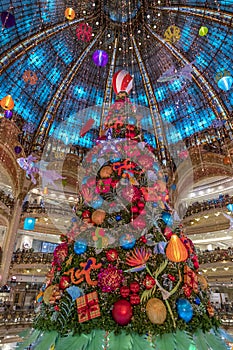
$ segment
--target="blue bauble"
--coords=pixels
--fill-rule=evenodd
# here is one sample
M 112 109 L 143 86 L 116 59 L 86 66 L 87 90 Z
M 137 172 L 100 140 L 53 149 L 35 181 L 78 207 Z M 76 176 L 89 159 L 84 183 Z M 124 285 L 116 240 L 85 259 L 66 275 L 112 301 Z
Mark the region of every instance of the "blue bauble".
M 85 252 L 87 249 L 87 244 L 85 240 L 77 240 L 74 244 L 74 252 L 78 255 L 85 253 Z
M 115 221 L 120 221 L 122 219 L 121 215 L 116 215 L 115 219 L 117 220 Z
M 111 159 L 111 163 L 119 162 L 121 159 L 122 158 L 113 158 L 115 159 Z
M 136 241 L 135 237 L 131 234 L 124 234 L 124 235 L 120 237 L 120 244 L 123 249 L 130 249 L 134 247 L 136 242 Z
M 97 161 L 97 155 L 92 155 L 91 163 L 92 161 L 92 163 L 96 163 Z
M 77 218 L 75 217 L 74 216 L 71 220 L 71 222 L 77 222 Z
M 200 298 L 196 297 L 194 300 L 194 301 L 196 305 L 200 305 L 201 301 L 200 302 Z
M 135 125 L 137 122 L 136 118 L 132 116 L 128 117 L 128 121 L 127 119 L 128 124 L 133 125 Z
M 176 185 L 174 184 L 171 185 L 171 190 L 175 190 L 176 189 Z
M 90 206 L 94 208 L 95 209 L 97 209 L 101 207 L 103 203 L 103 201 L 102 197 L 99 196 L 99 197 L 90 203 Z
M 193 308 L 190 302 L 186 299 L 178 299 L 176 303 L 177 305 L 177 310 L 179 317 L 185 321 L 187 323 L 192 319 L 193 315 Z
M 158 203 L 157 202 L 153 202 L 152 204 L 153 208 L 154 208 L 158 207 Z
M 159 165 L 158 163 L 154 163 L 153 165 L 153 169 L 157 172 L 160 170 Z
M 166 211 L 162 212 L 162 219 L 167 226 L 172 226 L 173 222 L 173 218 L 171 214 L 168 212 L 164 212 Z
M 233 204 L 229 204 L 226 206 L 228 210 L 232 212 L 233 210 Z

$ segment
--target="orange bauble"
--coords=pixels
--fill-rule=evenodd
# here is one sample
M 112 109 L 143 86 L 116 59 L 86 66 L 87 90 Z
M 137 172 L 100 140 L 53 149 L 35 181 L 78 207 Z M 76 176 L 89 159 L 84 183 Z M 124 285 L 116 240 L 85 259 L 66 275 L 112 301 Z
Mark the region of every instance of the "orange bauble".
M 103 178 L 109 178 L 111 175 L 113 171 L 112 167 L 110 166 L 104 166 L 100 171 L 100 177 Z
M 4 97 L 0 102 L 1 107 L 6 110 L 12 110 L 14 106 L 14 101 L 12 97 L 10 96 L 12 95 L 8 95 Z
M 65 17 L 69 20 L 73 20 L 75 17 L 75 11 L 71 8 L 67 8 L 65 11 Z
M 173 262 L 182 262 L 187 260 L 188 256 L 188 252 L 185 246 L 180 239 L 176 234 L 173 234 L 171 237 L 166 249 L 166 255 L 169 260 Z
M 101 225 L 103 222 L 105 218 L 106 214 L 107 213 L 103 210 L 99 209 L 95 211 L 94 211 L 91 218 L 92 222 L 97 225 Z
M 229 156 L 225 156 L 223 160 L 224 165 L 228 165 L 231 164 L 231 158 Z

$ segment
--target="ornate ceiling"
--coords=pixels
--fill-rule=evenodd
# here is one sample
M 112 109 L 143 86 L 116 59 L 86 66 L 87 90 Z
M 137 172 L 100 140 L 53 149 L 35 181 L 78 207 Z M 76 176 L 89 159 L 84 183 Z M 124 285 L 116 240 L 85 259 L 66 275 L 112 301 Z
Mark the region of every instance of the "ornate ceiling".
M 217 0 L 129 0 L 76 1 L 48 0 L 15 0 L 12 4 L 5 0 L 0 0 L 0 12 L 8 12 L 15 17 L 15 25 L 7 29 L 8 16 L 2 19 L 0 62 L 0 98 L 10 94 L 15 102 L 14 113 L 23 117 L 25 121 L 32 122 L 36 128 L 33 143 L 41 145 L 47 136 L 58 138 L 67 144 L 77 144 L 90 148 L 94 138 L 103 122 L 107 109 L 115 98 L 111 85 L 113 73 L 124 68 L 134 77 L 134 85 L 130 95 L 131 101 L 143 114 L 142 125 L 149 142 L 155 143 L 154 134 L 160 122 L 174 126 L 174 128 L 168 127 L 166 136 L 169 142 L 176 142 L 211 126 L 215 119 L 227 120 L 231 117 L 233 101 L 233 90 L 225 91 L 219 88 L 217 79 L 228 72 L 232 75 L 232 40 L 233 34 L 232 23 L 233 1 Z M 178 72 L 190 63 L 192 68 L 190 79 L 182 75 L 162 82 L 157 80 L 172 66 Z M 92 56 L 95 50 L 105 50 L 108 55 L 108 63 L 103 67 L 96 65 L 93 61 Z M 79 131 L 89 118 L 96 120 L 91 130 L 83 137 L 79 137 Z M 69 21 L 65 16 L 66 8 L 72 8 L 75 12 L 75 18 Z M 206 35 L 199 31 L 201 27 L 209 28 Z M 92 31 L 85 26 L 88 24 Z

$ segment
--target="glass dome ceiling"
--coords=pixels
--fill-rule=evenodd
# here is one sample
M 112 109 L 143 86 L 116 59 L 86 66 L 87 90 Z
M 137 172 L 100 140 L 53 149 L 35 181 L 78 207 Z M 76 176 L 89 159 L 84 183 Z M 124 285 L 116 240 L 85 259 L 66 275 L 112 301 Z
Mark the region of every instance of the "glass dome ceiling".
M 134 85 L 129 98 L 135 106 L 143 109 L 142 128 L 151 134 L 161 121 L 175 128 L 168 128 L 166 136 L 169 142 L 177 142 L 211 126 L 216 119 L 229 120 L 232 116 L 233 88 L 226 91 L 218 87 L 218 79 L 225 75 L 233 75 L 233 58 L 232 54 L 233 34 L 233 1 L 215 0 L 129 0 L 76 1 L 48 0 L 14 0 L 9 6 L 9 1 L 0 0 L 0 13 L 14 16 L 16 24 L 9 28 L 7 25 L 8 17 L 1 16 L 2 20 L 0 61 L 0 99 L 9 94 L 13 97 L 15 103 L 14 112 L 28 122 L 32 122 L 36 128 L 33 142 L 42 144 L 48 135 L 61 140 L 66 144 L 74 144 L 90 148 L 103 122 L 106 110 L 115 99 L 111 84 L 113 74 L 120 69 L 126 69 L 134 78 Z M 96 50 L 107 51 L 109 59 L 105 67 L 96 66 L 91 57 Z M 81 138 L 79 132 L 86 121 L 92 117 L 95 121 L 92 130 Z M 88 24 L 92 29 L 92 34 L 84 40 L 76 35 L 79 28 L 86 29 L 81 24 Z M 75 18 L 71 20 L 66 19 L 64 11 L 71 7 L 75 12 Z M 191 78 L 187 79 L 182 69 L 190 67 L 191 63 Z M 209 32 L 205 35 L 199 32 L 201 27 L 207 27 Z M 160 77 L 168 72 L 166 81 Z M 153 136 L 150 143 L 155 143 Z M 31 75 L 26 75 L 29 70 Z M 35 77 L 34 83 L 31 77 Z

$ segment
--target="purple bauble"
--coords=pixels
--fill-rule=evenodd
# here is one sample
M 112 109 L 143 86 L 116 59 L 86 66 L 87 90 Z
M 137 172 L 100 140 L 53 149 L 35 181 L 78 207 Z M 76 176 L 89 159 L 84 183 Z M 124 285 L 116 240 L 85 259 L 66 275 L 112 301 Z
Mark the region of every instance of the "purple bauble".
M 95 65 L 102 67 L 106 66 L 106 65 L 108 62 L 108 55 L 106 51 L 102 50 L 96 50 L 93 54 L 92 58 L 94 63 L 95 63 Z
M 10 119 L 12 117 L 13 113 L 11 110 L 5 110 L 4 112 L 4 116 L 6 119 Z
M 23 149 L 19 146 L 15 146 L 14 150 L 16 154 L 20 154 L 22 150 Z

